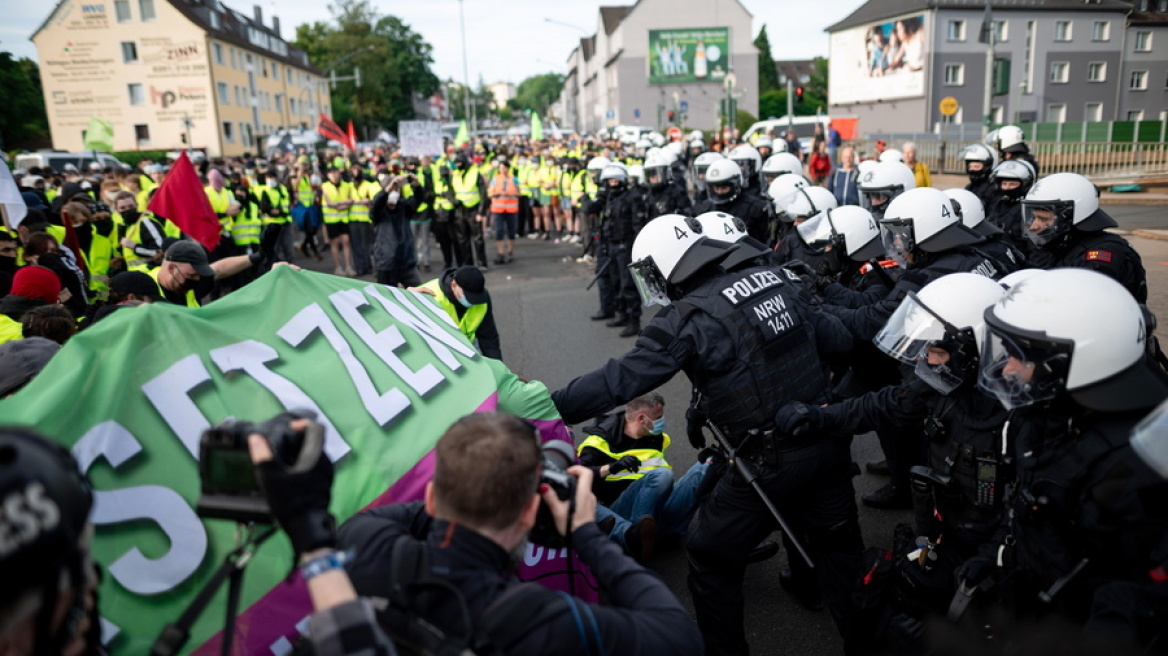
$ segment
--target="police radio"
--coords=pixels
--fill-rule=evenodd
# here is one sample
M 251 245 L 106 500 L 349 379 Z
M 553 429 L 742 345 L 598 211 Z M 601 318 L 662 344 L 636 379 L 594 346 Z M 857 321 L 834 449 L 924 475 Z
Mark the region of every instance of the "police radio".
M 978 505 L 989 507 L 995 506 L 997 499 L 996 489 L 998 462 L 993 458 L 977 458 L 976 477 L 976 501 Z

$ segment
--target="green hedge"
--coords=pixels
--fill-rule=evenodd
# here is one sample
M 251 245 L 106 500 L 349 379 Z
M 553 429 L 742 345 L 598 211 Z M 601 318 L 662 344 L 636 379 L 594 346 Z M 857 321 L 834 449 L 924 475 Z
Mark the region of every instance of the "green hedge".
M 173 151 L 165 150 L 143 150 L 139 151 L 123 151 L 110 153 L 120 161 L 132 167 L 136 167 L 139 162 L 146 159 L 156 162 L 161 162 L 165 161 L 167 154 Z

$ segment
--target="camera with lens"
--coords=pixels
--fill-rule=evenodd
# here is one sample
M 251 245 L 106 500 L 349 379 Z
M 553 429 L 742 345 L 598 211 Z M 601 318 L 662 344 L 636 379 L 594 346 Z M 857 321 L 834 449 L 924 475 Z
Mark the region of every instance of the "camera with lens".
M 560 499 L 571 503 L 567 525 L 571 525 L 577 479 L 566 470 L 575 463 L 575 454 L 570 444 L 560 440 L 554 440 L 541 445 L 542 464 L 539 485 L 548 485 Z M 566 546 L 566 538 L 557 531 L 554 517 L 548 505 L 541 501 L 535 524 L 529 534 L 530 542 L 552 549 L 557 549 Z
M 316 413 L 304 409 L 280 414 L 268 421 L 258 423 L 242 421 L 226 420 L 204 432 L 200 439 L 199 468 L 202 492 L 196 507 L 197 514 L 203 518 L 224 519 L 245 523 L 272 523 L 273 519 L 264 492 L 260 489 L 248 445 L 248 437 L 255 432 L 268 441 L 275 459 L 296 472 L 308 471 L 323 454 L 324 428 L 315 421 Z M 305 430 L 294 430 L 290 423 L 301 418 L 310 420 Z

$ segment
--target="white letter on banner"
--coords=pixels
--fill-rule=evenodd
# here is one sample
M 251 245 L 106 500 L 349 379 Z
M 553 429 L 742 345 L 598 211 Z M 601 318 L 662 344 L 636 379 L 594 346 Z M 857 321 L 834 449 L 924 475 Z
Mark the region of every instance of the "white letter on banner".
M 406 343 L 399 328 L 393 324 L 381 332 L 376 332 L 361 314 L 359 308 L 368 305 L 367 299 L 359 290 L 349 289 L 332 294 L 329 298 L 338 312 L 351 329 L 409 386 L 418 394 L 423 396 L 445 379 L 432 364 L 428 363 L 415 373 L 393 352 Z
M 297 347 L 313 332 L 318 328 L 342 361 L 368 413 L 382 426 L 409 407 L 410 402 L 403 392 L 395 387 L 382 394 L 378 393 L 371 379 L 361 363 L 354 355 L 350 346 L 320 306 L 314 302 L 295 315 L 277 334 L 292 346 Z
M 411 301 L 407 301 L 407 292 L 394 287 L 369 285 L 364 290 L 372 297 L 379 301 L 386 311 L 397 320 L 415 330 L 427 343 L 436 357 L 452 370 L 458 370 L 462 365 L 448 349 L 452 349 L 469 358 L 474 358 L 477 353 L 471 346 L 438 325 L 431 319 L 421 314 Z M 385 297 L 381 290 L 387 290 L 395 297 L 396 303 Z M 450 321 L 447 315 L 445 320 Z
M 156 410 L 187 449 L 193 458 L 198 459 L 200 436 L 211 425 L 190 396 L 190 392 L 199 385 L 210 380 L 211 376 L 196 353 L 185 357 L 142 386 L 142 390 Z
M 108 570 L 118 583 L 135 594 L 150 595 L 165 592 L 179 585 L 195 572 L 205 556 L 208 543 L 205 529 L 187 502 L 176 491 L 160 486 L 138 486 L 116 490 L 95 490 L 91 522 L 96 525 L 106 525 L 147 519 L 157 524 L 171 545 L 169 552 L 157 559 L 148 559 L 136 546 L 109 565 Z M 87 472 L 96 460 L 104 457 L 115 470 L 142 450 L 140 443 L 130 432 L 115 421 L 106 421 L 92 428 L 75 444 L 72 450 L 82 472 Z
M 224 374 L 240 369 L 274 395 L 287 410 L 307 409 L 315 412 L 319 423 L 325 428 L 325 440 L 324 451 L 334 463 L 351 450 L 326 415 L 312 399 L 296 384 L 266 367 L 264 363 L 279 359 L 279 353 L 271 346 L 255 340 L 247 340 L 238 343 L 212 350 L 209 355 Z

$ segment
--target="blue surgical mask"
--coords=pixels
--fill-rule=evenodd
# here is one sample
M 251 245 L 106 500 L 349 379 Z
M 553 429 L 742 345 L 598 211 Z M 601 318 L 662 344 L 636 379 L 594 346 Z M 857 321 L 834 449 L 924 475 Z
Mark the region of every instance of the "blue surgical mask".
M 653 427 L 650 431 L 652 435 L 658 435 L 662 434 L 665 428 L 666 422 L 665 417 L 663 416 L 653 421 Z
M 473 304 L 469 302 L 465 295 L 458 298 L 459 303 L 465 308 L 471 308 Z

